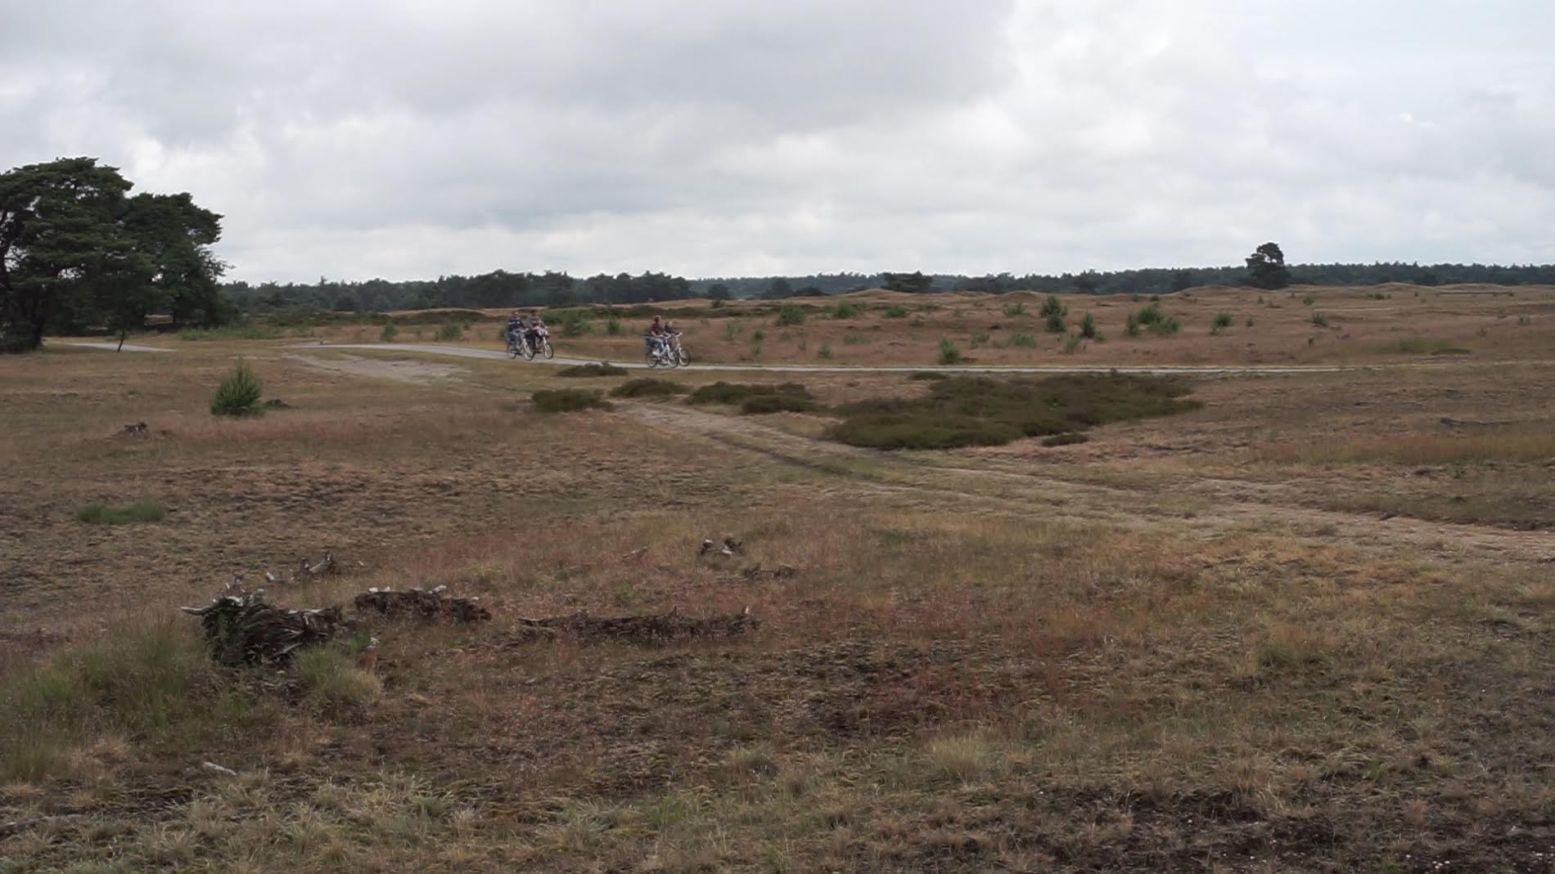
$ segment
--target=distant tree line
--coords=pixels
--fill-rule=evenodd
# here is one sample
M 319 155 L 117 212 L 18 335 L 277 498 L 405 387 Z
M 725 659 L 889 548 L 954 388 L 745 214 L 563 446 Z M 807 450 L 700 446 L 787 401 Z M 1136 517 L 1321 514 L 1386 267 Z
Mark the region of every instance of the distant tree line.
M 1370 285 L 1397 282 L 1429 286 L 1464 283 L 1511 285 L 1534 284 L 1555 285 L 1555 265 L 1529 266 L 1393 263 L 1284 265 L 1283 260 L 1254 255 L 1245 266 L 1159 268 L 1055 274 L 992 274 L 981 276 L 911 273 L 847 273 L 789 276 L 688 279 L 661 273 L 600 275 L 579 279 L 560 272 L 524 273 L 494 272 L 472 276 L 450 275 L 431 280 L 342 282 L 323 279 L 316 283 L 228 283 L 223 288 L 234 303 L 248 313 L 293 308 L 362 312 L 440 308 L 496 308 L 590 304 L 631 304 L 686 298 L 728 299 L 743 298 L 783 299 L 882 288 L 911 293 L 953 291 L 1109 294 L 1118 293 L 1163 294 L 1209 284 L 1274 289 L 1291 283 L 1324 286 Z

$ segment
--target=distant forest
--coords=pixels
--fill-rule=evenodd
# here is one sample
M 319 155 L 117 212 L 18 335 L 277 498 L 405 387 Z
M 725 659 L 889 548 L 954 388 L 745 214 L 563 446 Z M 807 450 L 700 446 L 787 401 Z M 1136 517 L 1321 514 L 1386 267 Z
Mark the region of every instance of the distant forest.
M 321 278 L 318 283 L 226 283 L 223 290 L 242 311 L 253 312 L 301 308 L 322 310 L 375 312 L 406 309 L 559 306 L 575 304 L 629 304 L 687 298 L 779 298 L 826 295 L 876 288 L 913 292 L 952 291 L 1074 293 L 1167 293 L 1205 285 L 1251 285 L 1247 266 L 1193 268 L 1158 268 L 1084 273 L 968 276 L 913 273 L 844 273 L 795 276 L 690 279 L 654 272 L 576 278 L 564 273 L 512 273 L 500 270 L 473 276 L 445 275 L 434 280 L 339 282 Z M 1503 266 L 1490 265 L 1378 263 L 1374 264 L 1300 264 L 1289 266 L 1289 283 L 1325 286 L 1368 285 L 1397 282 L 1431 286 L 1447 284 L 1555 285 L 1555 265 Z

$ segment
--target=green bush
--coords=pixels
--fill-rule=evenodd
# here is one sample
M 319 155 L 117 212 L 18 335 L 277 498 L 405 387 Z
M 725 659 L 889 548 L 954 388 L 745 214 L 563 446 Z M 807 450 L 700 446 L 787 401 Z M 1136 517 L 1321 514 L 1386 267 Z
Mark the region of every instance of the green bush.
M 964 360 L 961 354 L 952 341 L 948 338 L 942 338 L 939 344 L 938 359 L 938 364 L 946 366 L 959 364 Z
M 1074 354 L 1082 348 L 1083 339 L 1079 334 L 1066 336 L 1062 349 L 1063 354 L 1070 355 Z
M 754 414 L 784 411 L 801 411 L 815 408 L 814 400 L 806 387 L 799 383 L 767 384 L 734 384 L 720 381 L 711 385 L 702 386 L 693 392 L 687 402 L 691 404 L 725 404 L 739 407 L 743 413 Z
M 908 314 L 908 310 L 904 307 L 897 305 L 893 305 L 886 308 L 883 315 L 888 318 L 905 318 Z
M 1177 413 L 1199 407 L 1196 401 L 1179 399 L 1190 391 L 1185 383 L 1172 378 L 1121 374 L 1097 375 L 1084 374 L 1059 376 L 1039 381 L 1020 379 L 1002 381 L 987 377 L 956 377 L 936 382 L 926 397 L 911 399 L 883 399 L 856 403 L 838 409 L 844 420 L 829 432 L 832 438 L 848 444 L 885 449 L 938 449 L 977 445 L 999 445 L 1025 437 L 1073 433 L 1106 423 Z
M 1016 302 L 1012 304 L 1005 304 L 1003 307 L 1004 314 L 1008 317 L 1017 317 L 1025 314 L 1026 310 L 1024 302 Z
M 1131 313 L 1128 332 L 1131 336 L 1138 336 L 1140 325 L 1157 335 L 1168 336 L 1177 333 L 1180 328 L 1180 324 L 1176 318 L 1166 314 L 1160 307 L 1158 302 L 1153 300 L 1150 304 L 1135 313 Z
M 100 524 L 113 525 L 161 521 L 166 515 L 165 508 L 158 501 L 142 500 L 127 505 L 117 506 L 108 506 L 96 503 L 84 505 L 76 510 L 75 517 L 78 521 L 89 524 Z
M 462 339 L 465 327 L 462 323 L 456 322 L 446 322 L 440 328 L 437 335 L 437 339 L 441 341 L 457 341 Z
M 1056 315 L 1061 317 L 1067 315 L 1067 309 L 1059 298 L 1055 295 L 1049 294 L 1045 300 L 1038 314 L 1045 319 Z
M 381 342 L 389 343 L 394 341 L 398 334 L 398 327 L 392 322 L 384 323 L 380 336 Z
M 621 324 L 619 320 L 615 315 L 611 315 L 608 319 L 606 325 L 606 333 L 611 336 L 615 336 L 621 334 Z M 715 307 L 719 302 L 715 302 Z
M 262 389 L 261 382 L 245 362 L 240 359 L 234 369 L 219 385 L 210 407 L 212 413 L 216 415 L 237 416 L 259 415 L 262 411 L 259 406 Z
M 829 343 L 823 343 L 818 351 L 818 357 L 822 359 L 830 359 L 833 357 L 833 353 Z
M 1081 336 L 1087 339 L 1100 341 L 1102 338 L 1096 325 L 1093 315 L 1087 311 L 1082 321 L 1080 332 Z
M 1233 317 L 1228 313 L 1221 312 L 1216 315 L 1212 321 L 1211 330 L 1211 335 L 1218 335 L 1233 324 Z
M 618 376 L 626 374 L 628 370 L 606 362 L 563 367 L 555 374 L 560 377 L 583 378 L 593 378 Z
M 587 310 L 577 308 L 569 308 L 555 311 L 549 314 L 553 324 L 557 325 L 562 337 L 574 338 L 588 334 L 592 330 Z
M 1126 335 L 1132 337 L 1138 337 L 1141 331 L 1141 326 L 1137 313 L 1131 312 L 1127 315 L 1125 330 Z
M 1328 328 L 1329 322 L 1326 316 L 1322 312 L 1314 311 L 1311 316 L 1311 323 L 1315 326 Z
M 1011 345 L 1023 348 L 1035 348 L 1038 344 L 1036 337 L 1030 334 L 1022 333 L 1016 333 L 1011 338 Z
M 640 397 L 663 396 L 683 394 L 688 391 L 687 387 L 679 383 L 667 380 L 651 378 L 640 378 L 628 381 L 618 386 L 610 392 L 612 396 L 621 397 Z
M 858 304 L 849 302 L 840 302 L 830 312 L 831 319 L 852 319 L 862 315 L 864 311 L 864 307 Z
M 580 411 L 590 409 L 611 409 L 611 404 L 603 399 L 601 391 L 597 390 L 569 389 L 535 391 L 530 398 L 536 409 L 543 412 L 552 413 Z
M 973 334 L 970 339 L 969 344 L 973 349 L 978 348 L 989 343 L 991 339 L 991 335 L 987 332 L 979 332 Z
M 785 304 L 780 307 L 776 322 L 777 326 L 796 326 L 804 323 L 806 315 L 804 308 L 796 304 Z

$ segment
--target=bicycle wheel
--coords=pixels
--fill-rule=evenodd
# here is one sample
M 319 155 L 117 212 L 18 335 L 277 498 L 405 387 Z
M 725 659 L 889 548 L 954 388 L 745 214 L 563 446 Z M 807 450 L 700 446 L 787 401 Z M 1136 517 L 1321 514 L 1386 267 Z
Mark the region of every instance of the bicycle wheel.
M 555 353 L 554 349 L 548 339 L 542 340 L 542 352 L 545 359 L 552 359 Z

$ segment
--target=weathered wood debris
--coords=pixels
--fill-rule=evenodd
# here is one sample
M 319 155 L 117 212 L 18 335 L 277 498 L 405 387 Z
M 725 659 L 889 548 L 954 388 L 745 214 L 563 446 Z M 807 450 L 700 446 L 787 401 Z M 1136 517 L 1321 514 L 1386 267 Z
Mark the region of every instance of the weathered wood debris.
M 393 618 L 442 619 L 465 623 L 491 620 L 491 613 L 473 599 L 450 597 L 446 594 L 446 586 L 439 586 L 430 590 L 415 588 L 405 591 L 374 588 L 356 597 L 353 602 L 356 609 L 361 612 L 374 611 Z
M 582 612 L 561 616 L 535 619 L 521 618 L 515 643 L 526 643 L 553 638 L 564 634 L 587 640 L 619 640 L 638 643 L 655 644 L 685 639 L 731 637 L 754 631 L 760 623 L 747 609 L 740 613 L 716 615 L 701 618 L 683 615 L 678 612 L 614 617 L 601 617 Z
M 205 637 L 215 660 L 226 665 L 286 662 L 302 647 L 327 642 L 348 626 L 340 606 L 311 610 L 284 610 L 263 601 L 263 590 L 250 593 L 225 595 L 200 608 L 183 607 L 183 611 L 200 617 Z

